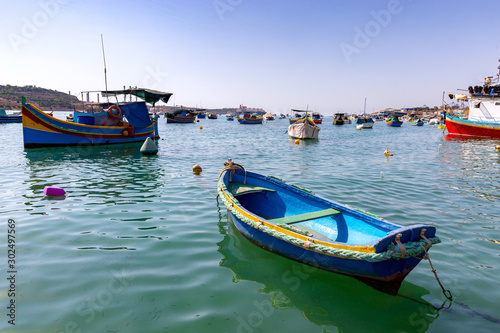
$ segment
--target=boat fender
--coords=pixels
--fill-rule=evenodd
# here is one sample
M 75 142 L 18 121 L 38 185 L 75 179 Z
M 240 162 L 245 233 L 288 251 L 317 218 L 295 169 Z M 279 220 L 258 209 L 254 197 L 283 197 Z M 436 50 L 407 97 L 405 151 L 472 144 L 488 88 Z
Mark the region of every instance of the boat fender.
M 401 252 L 400 257 L 400 258 L 404 258 L 406 255 L 406 250 L 405 246 L 401 243 L 400 239 L 402 236 L 402 234 L 400 233 L 395 236 L 395 241 L 397 245 L 398 245 Z
M 108 115 L 112 118 L 116 119 L 120 119 L 122 115 L 122 112 L 120 108 L 116 105 L 111 105 L 107 110 Z M 117 110 L 117 113 L 113 113 L 113 110 Z
M 128 137 L 129 134 L 127 129 L 125 129 L 122 131 L 122 135 L 126 137 Z

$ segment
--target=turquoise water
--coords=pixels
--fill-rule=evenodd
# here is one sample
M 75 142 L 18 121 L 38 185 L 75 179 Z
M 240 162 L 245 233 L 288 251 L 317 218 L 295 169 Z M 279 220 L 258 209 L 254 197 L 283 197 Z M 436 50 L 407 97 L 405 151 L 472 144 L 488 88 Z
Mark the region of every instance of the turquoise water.
M 463 140 L 447 137 L 437 127 L 404 125 L 394 129 L 378 121 L 372 130 L 356 130 L 355 125 L 333 126 L 327 117 L 321 126 L 320 139 L 296 144 L 284 134 L 288 125 L 286 120 L 270 121 L 261 125 L 241 125 L 221 117 L 217 120 L 204 119 L 194 124 L 167 124 L 161 118 L 158 155 L 146 157 L 139 153 L 140 144 L 100 147 L 23 150 L 21 124 L 0 125 L 1 167 L 3 175 L 0 179 L 1 259 L 0 299 L 2 304 L 0 332 L 467 332 L 492 332 L 500 330 L 500 290 L 497 285 L 500 274 L 500 153 L 493 150 L 498 140 Z M 241 236 L 229 222 L 225 207 L 215 199 L 218 175 L 228 157 L 254 172 L 278 177 L 311 190 L 321 196 L 372 212 L 400 225 L 423 223 L 435 225 L 442 242 L 431 249 L 431 259 L 443 284 L 453 295 L 455 302 L 441 307 L 445 300 L 427 261 L 422 263 L 405 279 L 397 297 L 385 294 L 353 278 L 313 269 L 260 249 Z M 8 296 L 7 236 L 9 219 L 14 219 L 16 235 L 15 326 L 9 325 L 6 308 L 12 298 Z M 68 192 L 62 201 L 43 196 L 43 186 L 60 186 Z M 193 175 L 191 167 L 199 163 L 203 169 L 201 175 Z M 395 155 L 387 158 L 383 153 L 387 147 Z

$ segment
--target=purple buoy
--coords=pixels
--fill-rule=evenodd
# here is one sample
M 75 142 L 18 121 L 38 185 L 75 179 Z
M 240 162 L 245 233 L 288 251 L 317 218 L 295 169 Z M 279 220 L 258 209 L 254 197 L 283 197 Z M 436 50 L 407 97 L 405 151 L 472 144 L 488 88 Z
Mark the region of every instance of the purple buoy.
M 45 186 L 44 189 L 44 195 L 49 196 L 62 196 L 66 193 L 64 189 L 57 187 L 49 186 Z

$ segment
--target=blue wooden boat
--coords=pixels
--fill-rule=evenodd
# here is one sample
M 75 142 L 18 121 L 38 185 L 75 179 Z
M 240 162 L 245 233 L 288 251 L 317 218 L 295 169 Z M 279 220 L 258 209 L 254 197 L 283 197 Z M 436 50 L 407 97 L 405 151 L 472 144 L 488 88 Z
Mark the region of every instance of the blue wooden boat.
M 5 110 L 4 109 L 0 109 L 0 123 L 18 123 L 22 122 L 22 115 L 20 114 L 7 114 Z
M 262 124 L 263 121 L 263 117 L 255 114 L 251 114 L 247 112 L 248 113 L 244 113 L 243 117 L 239 117 L 238 115 L 237 119 L 240 124 Z
M 413 118 L 409 120 L 410 124 L 413 126 L 422 126 L 424 125 L 424 121 L 422 119 L 418 118 Z
M 247 171 L 241 166 L 229 160 L 219 176 L 218 192 L 228 209 L 231 219 L 238 230 L 248 239 L 259 246 L 278 254 L 314 267 L 330 271 L 354 276 L 398 288 L 402 281 L 420 261 L 423 255 L 432 245 L 440 242 L 435 227 L 422 224 L 403 227 L 386 221 L 379 217 L 315 195 L 311 192 L 294 185 L 289 185 L 278 179 Z
M 24 147 L 31 148 L 57 146 L 79 146 L 113 144 L 143 141 L 148 137 L 155 139 L 159 138 L 156 118 L 152 120 L 145 102 L 115 103 L 97 103 L 83 104 L 86 112 L 73 112 L 73 121 L 66 121 L 58 119 L 42 111 L 34 105 L 29 103 L 22 96 L 22 116 Z M 141 98 L 154 105 L 159 99 L 166 103 L 172 94 L 159 92 L 154 90 L 133 88 L 131 89 L 101 92 L 105 95 L 130 94 Z

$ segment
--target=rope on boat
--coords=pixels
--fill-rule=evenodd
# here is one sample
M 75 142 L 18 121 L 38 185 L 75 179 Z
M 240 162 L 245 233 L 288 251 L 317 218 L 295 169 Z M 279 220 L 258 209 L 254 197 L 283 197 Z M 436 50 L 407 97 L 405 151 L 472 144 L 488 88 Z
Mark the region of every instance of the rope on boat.
M 244 184 L 246 184 L 246 175 L 247 175 L 246 171 L 243 166 L 239 165 L 240 164 L 235 163 L 230 159 L 226 162 L 224 162 L 224 167 L 220 173 L 218 178 L 220 181 L 220 178 L 223 172 L 227 170 L 230 170 L 230 177 L 229 181 L 233 180 L 232 179 L 232 175 L 235 174 L 236 170 L 240 169 L 244 171 L 245 173 Z
M 256 222 L 246 217 L 235 209 L 232 203 L 227 200 L 223 193 L 224 184 L 219 181 L 218 193 L 226 206 L 235 216 L 248 225 L 277 238 L 301 247 L 307 247 L 315 251 L 344 258 L 351 259 L 362 260 L 370 262 L 379 262 L 391 259 L 398 260 L 417 256 L 422 253 L 422 248 L 426 249 L 430 248 L 430 244 L 437 244 L 441 242 L 438 236 L 428 239 L 421 239 L 416 242 L 408 242 L 403 244 L 407 253 L 402 255 L 401 250 L 398 245 L 392 243 L 388 245 L 387 250 L 380 253 L 369 253 L 361 252 L 345 249 L 340 249 L 314 243 L 314 241 L 305 241 L 270 228 L 259 222 L 256 226 Z

